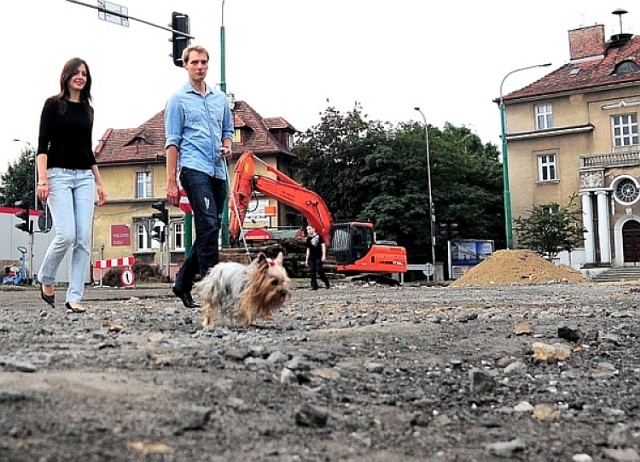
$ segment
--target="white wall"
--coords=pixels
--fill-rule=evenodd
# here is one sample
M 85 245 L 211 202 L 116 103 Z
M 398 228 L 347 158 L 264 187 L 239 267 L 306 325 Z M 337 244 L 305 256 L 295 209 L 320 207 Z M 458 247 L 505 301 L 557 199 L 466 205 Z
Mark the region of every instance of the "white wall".
M 28 269 L 30 268 L 30 238 L 29 234 L 16 228 L 15 225 L 23 222 L 16 217 L 14 213 L 0 212 L 0 234 L 2 237 L 0 245 L 0 259 L 7 260 L 15 260 L 19 261 L 21 254 L 17 249 L 18 246 L 23 246 L 28 249 L 26 256 L 27 260 L 26 264 Z M 33 228 L 36 232 L 33 236 L 33 271 L 36 275 L 41 264 L 48 246 L 54 236 L 54 229 L 46 233 L 38 232 L 37 217 L 38 216 L 32 215 Z M 63 260 L 59 268 L 56 278 L 57 282 L 67 283 L 70 263 L 70 252 Z M 88 264 L 85 274 L 86 274 L 85 282 L 90 282 L 90 269 Z M 0 271 L 4 271 L 4 268 L 0 268 Z

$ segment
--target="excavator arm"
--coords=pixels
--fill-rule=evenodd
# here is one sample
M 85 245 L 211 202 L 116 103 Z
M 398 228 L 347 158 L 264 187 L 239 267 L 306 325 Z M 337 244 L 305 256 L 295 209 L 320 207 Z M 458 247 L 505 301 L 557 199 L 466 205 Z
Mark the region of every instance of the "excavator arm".
M 265 164 L 266 170 L 274 175 L 276 179 L 257 174 L 255 170 L 255 157 L 252 151 L 247 151 L 238 159 L 234 171 L 233 187 L 230 194 L 229 207 L 230 214 L 229 221 L 229 237 L 232 245 L 238 242 L 251 198 L 253 191 L 259 192 L 270 198 L 293 208 L 304 215 L 309 224 L 313 226 L 328 244 L 333 222 L 330 212 L 324 201 L 315 193 L 307 189 L 287 176 L 271 165 Z

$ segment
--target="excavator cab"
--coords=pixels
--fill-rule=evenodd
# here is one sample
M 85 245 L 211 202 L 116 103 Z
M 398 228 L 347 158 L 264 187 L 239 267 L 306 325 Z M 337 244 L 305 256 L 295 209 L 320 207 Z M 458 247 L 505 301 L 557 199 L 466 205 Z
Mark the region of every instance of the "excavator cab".
M 338 264 L 350 264 L 360 259 L 366 255 L 374 241 L 373 228 L 366 226 L 356 226 L 351 223 L 339 223 L 333 225 L 331 238 L 330 250 Z
M 349 222 L 351 223 L 337 223 L 332 226 L 329 250 L 337 262 L 337 271 L 347 273 L 360 273 L 364 272 L 379 273 L 402 273 L 407 271 L 407 264 L 406 249 L 388 241 L 383 244 L 377 243 L 372 223 Z

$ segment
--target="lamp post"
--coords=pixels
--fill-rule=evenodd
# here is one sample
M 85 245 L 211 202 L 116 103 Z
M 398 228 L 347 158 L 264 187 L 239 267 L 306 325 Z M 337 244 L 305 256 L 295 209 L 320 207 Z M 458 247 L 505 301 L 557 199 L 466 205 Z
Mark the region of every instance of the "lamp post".
M 31 143 L 14 137 L 13 141 L 22 143 L 26 145 L 29 149 L 33 151 L 34 161 L 34 210 L 38 209 L 37 186 L 38 177 L 37 162 L 37 155 L 36 151 Z
M 546 67 L 551 65 L 551 63 L 545 63 L 518 68 L 507 73 L 503 78 L 500 85 L 500 92 L 499 107 L 501 119 L 502 158 L 504 202 L 505 216 L 506 248 L 510 250 L 513 246 L 512 237 L 511 204 L 510 197 L 508 158 L 506 127 L 506 113 L 503 98 L 503 86 L 506 79 L 511 75 L 517 72 L 540 67 Z
M 428 195 L 430 224 L 430 241 L 433 270 L 433 279 L 435 282 L 436 270 L 435 243 L 435 214 L 432 195 L 431 176 L 430 157 L 429 138 L 427 121 L 425 116 L 419 107 L 414 107 L 415 110 L 421 114 L 425 127 L 426 154 L 427 168 Z

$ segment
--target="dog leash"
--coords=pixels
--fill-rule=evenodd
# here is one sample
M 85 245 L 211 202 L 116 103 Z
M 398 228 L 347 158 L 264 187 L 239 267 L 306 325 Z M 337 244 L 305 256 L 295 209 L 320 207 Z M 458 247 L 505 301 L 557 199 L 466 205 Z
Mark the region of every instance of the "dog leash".
M 245 236 L 243 225 L 240 221 L 239 215 L 237 212 L 238 208 L 235 196 L 236 195 L 230 194 L 233 206 L 236 211 L 235 216 L 238 222 L 239 228 L 241 230 L 240 235 L 241 240 L 242 240 L 246 255 L 249 263 L 251 263 L 251 256 Z M 231 180 L 229 172 L 228 159 L 223 155 L 224 159 L 225 171 L 227 182 L 228 187 L 231 188 Z

